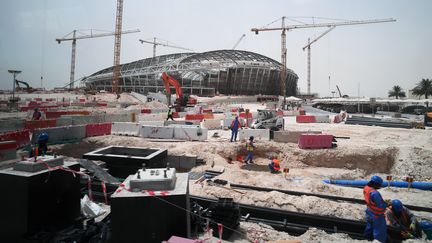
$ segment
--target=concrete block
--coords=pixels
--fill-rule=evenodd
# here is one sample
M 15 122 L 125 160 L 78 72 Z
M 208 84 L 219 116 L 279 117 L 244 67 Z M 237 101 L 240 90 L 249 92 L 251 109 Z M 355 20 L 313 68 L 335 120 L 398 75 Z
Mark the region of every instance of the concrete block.
M 108 122 L 132 122 L 132 117 L 131 113 L 125 113 L 121 114 L 109 114 L 105 115 L 105 121 Z
M 112 127 L 111 134 L 116 135 L 135 136 L 139 136 L 140 134 L 141 125 L 139 123 L 125 122 L 113 122 Z
M 330 123 L 330 119 L 328 115 L 315 115 L 315 119 L 317 123 Z
M 37 143 L 37 139 L 39 135 L 43 132 L 47 133 L 49 137 L 49 143 L 61 143 L 71 141 L 81 140 L 81 139 L 85 138 L 86 134 L 86 132 L 85 125 L 80 125 L 76 126 L 56 127 L 55 127 L 39 129 L 35 130 L 32 135 L 32 141 L 31 139 L 32 144 L 33 144 Z
M 4 132 L 20 130 L 24 129 L 25 123 L 25 119 L 1 119 L 0 122 L 0 132 Z
M 197 156 L 184 156 L 172 155 L 168 155 L 167 159 L 166 157 L 167 165 L 168 166 L 174 168 L 175 168 L 180 171 L 188 171 L 192 169 L 192 168 L 196 166 Z
M 174 127 L 156 126 L 149 126 L 143 125 L 145 126 L 141 126 L 141 137 L 146 138 L 151 138 L 168 139 L 172 139 L 174 136 Z
M 155 126 L 164 126 L 165 122 L 166 121 L 140 121 L 140 123 L 139 121 L 140 125 Z
M 159 168 L 155 169 L 139 169 L 136 174 L 130 176 L 130 187 L 132 191 L 152 190 L 153 191 L 163 191 L 172 190 L 175 188 L 176 178 L 176 169 L 174 168 L 166 169 L 168 168 Z
M 174 138 L 177 139 L 192 141 L 203 141 L 207 140 L 208 133 L 208 129 L 199 127 L 195 127 L 177 126 L 179 127 L 175 127 L 174 134 Z
M 69 116 L 62 116 L 58 118 L 57 117 L 57 121 L 56 126 L 62 127 L 63 126 L 72 126 L 73 124 L 73 118 Z
M 214 119 L 220 119 L 218 120 L 225 119 L 226 115 L 225 117 L 225 114 L 221 113 L 213 113 Z
M 298 143 L 298 140 L 301 134 L 308 134 L 306 133 L 313 134 L 321 134 L 321 131 L 275 131 L 274 134 L 274 140 L 275 142 L 292 143 Z
M 167 114 L 165 113 L 151 113 L 149 114 L 140 114 L 139 117 L 139 121 L 156 121 L 165 120 L 167 118 Z
M 250 136 L 254 136 L 254 141 L 257 140 L 270 140 L 270 130 L 268 129 L 243 129 L 239 130 L 239 139 L 242 140 L 248 140 Z
M 49 169 L 50 168 L 58 166 L 62 166 L 64 163 L 64 158 L 62 157 L 46 156 L 40 156 L 36 158 L 36 162 L 35 163 L 35 158 L 29 158 L 26 160 L 15 163 L 13 169 L 17 171 L 21 171 L 33 173 L 36 172 Z
M 206 119 L 202 121 L 201 124 L 202 127 L 207 129 L 210 130 L 221 129 L 222 127 L 222 120 L 220 119 Z
M 283 116 L 296 116 L 300 115 L 300 112 L 298 111 L 288 111 L 284 110 L 283 112 Z
M 17 149 L 16 141 L 3 141 L 1 142 L 0 143 L 0 161 L 4 161 L 9 160 L 16 159 L 17 155 L 16 147 Z

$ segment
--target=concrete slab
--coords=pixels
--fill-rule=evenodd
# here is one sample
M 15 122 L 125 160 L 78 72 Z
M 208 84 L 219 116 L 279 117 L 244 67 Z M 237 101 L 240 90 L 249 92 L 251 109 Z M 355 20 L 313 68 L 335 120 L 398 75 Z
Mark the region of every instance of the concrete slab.
M 39 157 L 28 158 L 27 160 L 21 161 L 18 162 L 14 164 L 13 169 L 16 171 L 21 171 L 28 172 L 32 173 L 40 171 L 47 170 L 51 167 L 53 167 L 60 166 L 64 164 L 64 159 L 62 156 L 58 157 L 50 156 L 37 156 Z
M 250 136 L 254 136 L 254 140 L 270 140 L 270 130 L 268 129 L 242 129 L 240 130 L 239 131 L 239 139 L 242 140 L 248 140 Z
M 174 138 L 177 139 L 192 141 L 203 141 L 207 140 L 208 133 L 208 129 L 199 127 L 194 127 L 176 126 L 174 132 Z
M 157 168 L 155 169 L 139 169 L 136 174 L 130 176 L 130 187 L 132 191 L 152 190 L 153 191 L 163 191 L 172 190 L 175 188 L 176 180 L 176 168 Z
M 172 139 L 174 136 L 174 127 L 156 126 L 149 126 L 143 125 L 145 126 L 141 126 L 141 137 L 146 138 L 151 138 L 168 139 Z
M 201 126 L 209 130 L 221 129 L 222 127 L 222 120 L 220 119 L 205 119 L 201 122 Z

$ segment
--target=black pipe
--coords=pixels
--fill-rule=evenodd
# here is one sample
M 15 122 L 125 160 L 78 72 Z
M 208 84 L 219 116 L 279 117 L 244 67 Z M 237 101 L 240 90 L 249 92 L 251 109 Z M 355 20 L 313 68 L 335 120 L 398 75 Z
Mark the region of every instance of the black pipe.
M 293 191 L 279 189 L 271 188 L 258 187 L 254 186 L 238 184 L 230 184 L 231 187 L 244 189 L 248 189 L 252 190 L 269 192 L 271 191 L 275 191 L 291 195 L 301 196 L 303 195 L 308 196 L 312 196 L 333 200 L 340 201 L 344 201 L 356 203 L 364 205 L 366 204 L 364 200 L 363 199 L 359 199 L 343 197 L 327 195 L 310 193 L 305 192 Z M 405 207 L 412 210 L 417 211 L 432 212 L 432 208 L 404 204 Z

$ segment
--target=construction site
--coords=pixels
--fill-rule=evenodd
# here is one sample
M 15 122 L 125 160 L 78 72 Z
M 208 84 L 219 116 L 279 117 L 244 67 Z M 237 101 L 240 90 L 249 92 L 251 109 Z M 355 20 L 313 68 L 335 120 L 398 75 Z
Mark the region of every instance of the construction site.
M 58 44 L 58 52 L 67 52 L 69 72 L 60 74 L 67 81 L 50 84 L 49 73 L 59 66 L 37 63 L 44 71 L 35 82 L 23 75 L 35 68 L 23 64 L 2 68 L 12 62 L 1 63 L 0 118 L 0 189 L 4 195 L 0 201 L 0 242 L 75 243 L 159 242 L 172 243 L 250 242 L 254 243 L 345 242 L 432 242 L 432 100 L 432 78 L 412 76 L 413 84 L 400 82 L 384 95 L 365 82 L 360 90 L 360 83 L 336 82 L 330 78 L 340 72 L 361 69 L 365 76 L 358 79 L 373 79 L 375 61 L 382 58 L 366 49 L 359 51 L 371 61 L 355 68 L 350 66 L 357 62 L 348 59 L 322 72 L 323 63 L 312 64 L 312 47 L 317 48 L 333 32 L 355 32 L 357 28 L 377 45 L 390 41 L 380 36 L 386 29 L 406 25 L 404 17 L 380 18 L 344 18 L 300 17 L 265 15 L 277 20 L 262 26 L 270 19 L 254 16 L 257 27 L 248 22 L 229 48 L 220 48 L 216 40 L 205 47 L 175 44 L 156 37 L 147 38 L 150 32 L 133 20 L 133 2 L 118 0 L 109 3 L 113 31 L 73 30 L 65 36 L 43 41 Z M 99 40 L 112 38 L 114 44 L 107 52 L 108 62 L 81 64 L 81 52 L 97 51 Z M 254 49 L 254 39 L 264 35 L 273 42 L 262 49 Z M 309 36 L 300 47 L 289 38 L 305 30 Z M 299 49 L 303 54 L 302 72 L 293 64 Z M 126 40 L 152 50 L 144 54 L 130 45 L 121 43 Z M 140 52 L 136 58 L 123 58 L 124 53 Z M 420 63 L 407 73 L 424 71 Z M 194 24 L 179 19 L 171 25 Z M 5 41 L 0 47 L 19 50 Z M 82 2 L 79 7 L 92 9 L 93 4 Z M 124 30 L 135 23 L 141 28 Z M 90 47 L 78 48 L 88 40 Z M 276 8 L 276 1 L 268 1 L 272 8 Z M 297 4 L 289 0 L 285 7 Z M 429 66 L 425 75 L 432 76 Z

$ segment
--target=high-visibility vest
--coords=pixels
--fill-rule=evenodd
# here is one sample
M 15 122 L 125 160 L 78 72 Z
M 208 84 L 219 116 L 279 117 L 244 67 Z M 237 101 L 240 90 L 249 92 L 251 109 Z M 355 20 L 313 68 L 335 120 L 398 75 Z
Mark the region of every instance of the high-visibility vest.
M 273 168 L 277 171 L 280 171 L 281 167 L 280 169 L 280 163 L 278 159 L 274 159 L 272 160 L 273 164 Z
M 252 142 L 248 142 L 247 144 L 246 142 L 246 147 L 247 151 L 252 152 L 254 149 Z
M 170 117 L 173 113 L 171 109 L 168 110 L 168 114 Z
M 374 188 L 366 185 L 363 191 L 366 204 L 369 209 L 376 215 L 383 215 L 385 211 L 385 208 L 380 208 L 376 206 L 376 203 L 371 200 L 371 196 L 370 195 L 371 193 L 376 191 Z
M 410 223 L 410 219 L 405 209 L 404 207 L 399 217 L 393 212 L 393 209 L 391 209 L 389 210 L 391 214 L 392 214 L 394 219 L 401 225 L 408 228 L 411 222 Z

